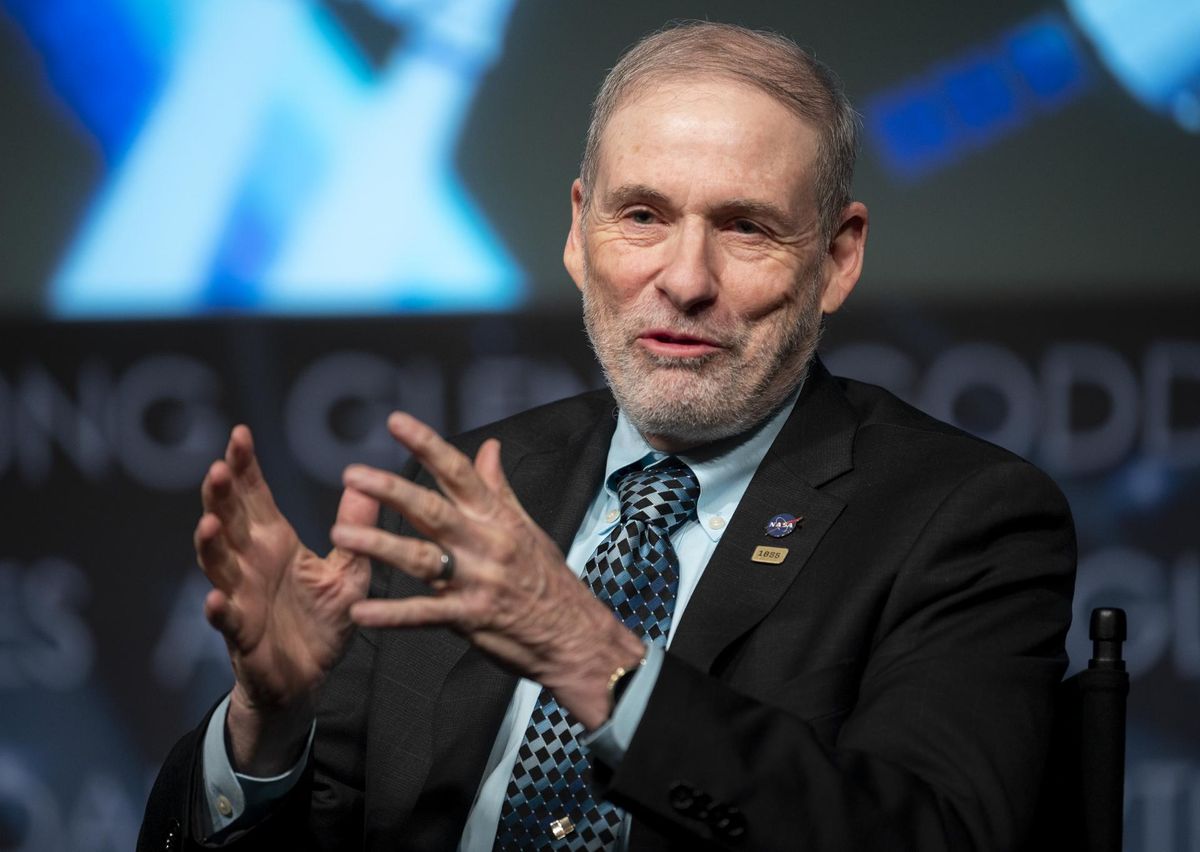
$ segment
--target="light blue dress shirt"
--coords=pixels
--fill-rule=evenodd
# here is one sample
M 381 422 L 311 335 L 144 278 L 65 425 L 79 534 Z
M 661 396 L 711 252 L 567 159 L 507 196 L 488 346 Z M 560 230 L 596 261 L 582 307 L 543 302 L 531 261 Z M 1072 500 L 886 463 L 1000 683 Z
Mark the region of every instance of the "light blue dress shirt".
M 677 454 L 693 471 L 700 485 L 696 519 L 684 524 L 670 537 L 680 563 L 679 584 L 667 647 L 678 630 L 689 601 L 708 562 L 763 457 L 775 439 L 799 396 L 799 387 L 773 416 L 745 440 L 714 455 Z M 295 768 L 274 778 L 254 778 L 233 771 L 223 742 L 228 696 L 212 715 L 203 745 L 204 780 L 207 795 L 210 838 L 244 816 L 248 823 L 267 810 L 271 802 L 285 794 L 298 779 L 308 756 L 308 746 Z M 536 681 L 520 680 L 502 722 L 458 847 L 460 852 L 491 852 L 514 761 L 542 687 Z M 567 556 L 567 565 L 581 578 L 588 559 L 620 519 L 619 498 L 607 481 L 613 472 L 640 460 L 649 468 L 669 456 L 652 448 L 621 412 L 609 448 L 603 486 L 588 507 Z M 662 663 L 663 650 L 649 645 L 646 661 L 635 674 L 608 722 L 583 739 L 593 753 L 610 767 L 617 767 L 629 746 L 651 694 Z M 619 849 L 626 848 L 630 818 L 627 814 Z

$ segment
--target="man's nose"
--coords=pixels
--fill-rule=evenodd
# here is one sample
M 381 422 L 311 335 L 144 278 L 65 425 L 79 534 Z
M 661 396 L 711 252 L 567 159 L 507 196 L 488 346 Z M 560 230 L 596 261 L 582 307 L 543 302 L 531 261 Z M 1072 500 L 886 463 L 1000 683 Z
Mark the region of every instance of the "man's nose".
M 658 288 L 679 311 L 686 311 L 712 300 L 717 294 L 717 277 L 715 273 L 712 239 L 707 223 L 699 221 L 683 221 L 678 227 L 667 248 L 669 253 L 660 277 Z

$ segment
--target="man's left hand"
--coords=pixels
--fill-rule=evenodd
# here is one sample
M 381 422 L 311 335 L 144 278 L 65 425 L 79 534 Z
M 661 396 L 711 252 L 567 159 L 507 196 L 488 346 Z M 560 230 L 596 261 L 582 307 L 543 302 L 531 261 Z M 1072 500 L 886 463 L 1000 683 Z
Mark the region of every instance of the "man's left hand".
M 441 492 L 419 486 L 393 473 L 361 465 L 349 466 L 343 477 L 346 485 L 391 507 L 428 540 L 395 535 L 371 526 L 339 524 L 331 531 L 334 544 L 392 566 L 430 585 L 435 595 L 397 599 L 374 599 L 357 602 L 351 610 L 352 619 L 362 627 L 387 628 L 441 625 L 457 631 L 509 669 L 541 683 L 591 731 L 610 717 L 608 680 L 618 667 L 633 668 L 646 652 L 641 640 L 617 621 L 613 614 L 566 566 L 561 550 L 521 507 L 500 465 L 500 442 L 490 438 L 480 448 L 473 462 L 423 423 L 399 411 L 389 417 L 388 428 L 435 479 Z M 439 579 L 444 567 L 442 553 L 449 554 L 455 568 L 449 580 Z

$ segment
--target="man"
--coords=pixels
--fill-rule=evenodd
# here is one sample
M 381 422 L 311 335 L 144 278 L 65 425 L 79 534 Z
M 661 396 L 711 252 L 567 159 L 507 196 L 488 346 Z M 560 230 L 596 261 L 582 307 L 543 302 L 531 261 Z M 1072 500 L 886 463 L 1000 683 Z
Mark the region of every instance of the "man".
M 868 210 L 848 197 L 855 145 L 854 115 L 825 70 L 787 40 L 719 24 L 688 24 L 648 37 L 614 67 L 597 99 L 580 177 L 574 184 L 565 265 L 582 292 L 588 332 L 612 388 L 528 412 L 447 443 L 409 415 L 393 414 L 388 426 L 424 469 L 415 479 L 352 465 L 326 559 L 304 548 L 272 502 L 244 426 L 234 430 L 225 459 L 209 469 L 195 539 L 200 562 L 213 584 L 205 613 L 227 642 L 237 681 L 230 697 L 170 755 L 149 802 L 141 844 L 202 840 L 241 848 L 562 849 L 1014 849 L 1024 843 L 1048 737 L 1053 688 L 1062 672 L 1074 566 L 1073 532 L 1063 498 L 1045 477 L 1017 458 L 919 414 L 879 389 L 831 378 L 814 356 L 822 316 L 838 310 L 860 277 Z

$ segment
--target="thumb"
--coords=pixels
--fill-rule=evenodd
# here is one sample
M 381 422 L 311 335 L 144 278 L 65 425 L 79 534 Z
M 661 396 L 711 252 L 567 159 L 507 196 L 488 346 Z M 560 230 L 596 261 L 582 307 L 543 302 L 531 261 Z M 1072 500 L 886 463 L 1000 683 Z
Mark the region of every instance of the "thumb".
M 373 526 L 377 524 L 380 508 L 379 500 L 352 488 L 346 487 L 343 492 L 336 514 L 336 523 L 363 526 Z
M 503 503 L 520 513 L 521 517 L 533 524 L 508 482 L 501 463 L 501 445 L 497 439 L 488 439 L 481 446 L 476 456 L 474 465 L 479 476 L 493 493 L 497 495 Z
M 337 509 L 335 520 L 335 524 L 339 524 L 359 526 L 373 526 L 377 525 L 380 509 L 379 500 L 347 486 L 344 490 Z M 357 555 L 340 548 L 335 548 L 334 552 L 350 560 L 356 559 Z

